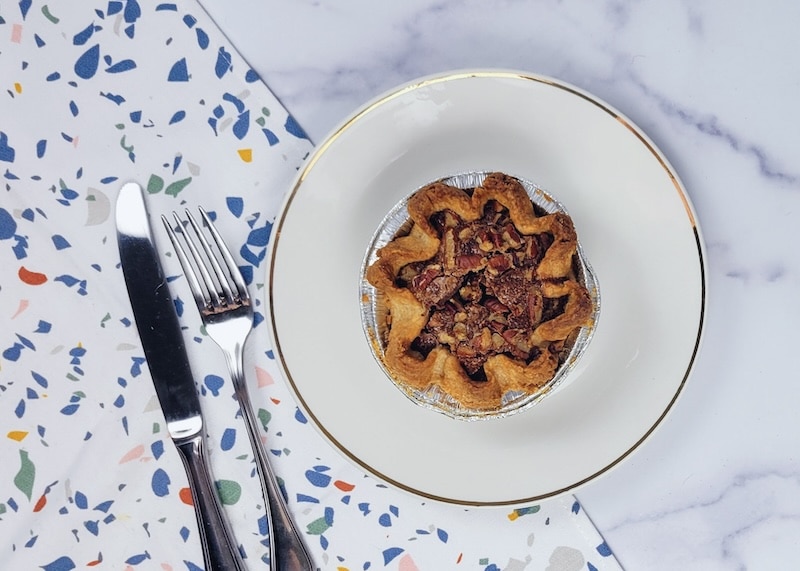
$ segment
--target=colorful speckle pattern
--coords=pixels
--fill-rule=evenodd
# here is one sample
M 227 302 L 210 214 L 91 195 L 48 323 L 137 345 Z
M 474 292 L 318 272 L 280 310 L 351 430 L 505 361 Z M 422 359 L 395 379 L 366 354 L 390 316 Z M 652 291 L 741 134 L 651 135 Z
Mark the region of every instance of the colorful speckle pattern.
M 275 215 L 290 181 L 312 148 L 301 129 L 195 2 L 93 1 L 64 5 L 24 0 L 0 4 L 0 313 L 0 547 L 3 568 L 54 571 L 85 569 L 192 571 L 204 568 L 184 469 L 168 436 L 133 322 L 119 265 L 112 212 L 117 190 L 127 180 L 138 180 L 147 190 L 153 215 L 203 204 L 235 249 L 255 299 L 262 298 L 265 257 Z M 320 438 L 293 401 L 276 368 L 260 305 L 246 363 L 264 440 L 294 516 L 318 568 L 343 571 L 455 569 L 519 571 L 525 569 L 574 570 L 619 568 L 614 556 L 572 497 L 517 509 L 468 510 L 429 504 L 394 490 L 357 471 Z M 184 327 L 208 424 L 210 453 L 218 489 L 250 569 L 268 569 L 267 530 L 258 478 L 221 354 L 204 333 L 176 261 L 165 248 L 165 263 Z

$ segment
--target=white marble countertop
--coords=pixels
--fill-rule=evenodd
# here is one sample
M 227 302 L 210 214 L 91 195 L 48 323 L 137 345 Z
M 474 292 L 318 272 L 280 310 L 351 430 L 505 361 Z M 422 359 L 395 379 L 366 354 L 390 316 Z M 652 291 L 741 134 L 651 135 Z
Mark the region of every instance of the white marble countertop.
M 279 2 L 202 0 L 209 13 L 316 143 L 362 103 L 401 83 L 426 74 L 461 68 L 511 68 L 552 76 L 581 87 L 613 105 L 644 129 L 677 169 L 697 211 L 707 249 L 709 291 L 704 342 L 689 383 L 673 413 L 640 449 L 612 472 L 582 488 L 577 495 L 623 566 L 629 569 L 782 569 L 800 556 L 800 424 L 797 413 L 800 391 L 793 359 L 800 293 L 800 226 L 792 221 L 800 208 L 800 71 L 791 61 L 800 51 L 800 4 L 783 0 L 737 6 L 718 0 L 703 3 L 611 1 L 588 3 L 490 1 L 380 3 L 352 0 L 333 3 L 310 1 Z

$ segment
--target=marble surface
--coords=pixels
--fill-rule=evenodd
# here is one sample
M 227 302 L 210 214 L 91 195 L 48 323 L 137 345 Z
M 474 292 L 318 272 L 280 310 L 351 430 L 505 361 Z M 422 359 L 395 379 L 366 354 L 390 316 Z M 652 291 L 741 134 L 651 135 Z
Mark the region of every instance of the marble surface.
M 677 407 L 638 452 L 606 476 L 584 487 L 576 494 L 626 569 L 768 569 L 788 566 L 800 556 L 800 426 L 797 413 L 800 390 L 793 356 L 800 310 L 799 225 L 794 221 L 800 208 L 800 70 L 790 62 L 800 50 L 800 4 L 784 0 L 732 6 L 721 0 L 705 2 L 606 1 L 593 3 L 419 0 L 383 4 L 352 0 L 330 3 L 302 0 L 280 2 L 203 0 L 202 5 L 316 143 L 358 106 L 393 86 L 426 74 L 461 68 L 512 68 L 553 76 L 589 91 L 613 105 L 644 129 L 677 169 L 696 209 L 707 249 L 709 290 L 704 341 L 694 372 Z

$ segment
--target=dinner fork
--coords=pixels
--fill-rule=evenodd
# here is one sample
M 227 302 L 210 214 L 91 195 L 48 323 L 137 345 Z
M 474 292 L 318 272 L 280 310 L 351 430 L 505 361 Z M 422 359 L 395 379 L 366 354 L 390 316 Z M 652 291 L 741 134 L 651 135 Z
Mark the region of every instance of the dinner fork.
M 220 255 L 215 254 L 211 244 L 188 208 L 185 212 L 191 232 L 189 232 L 176 213 L 172 212 L 177 230 L 182 236 L 189 253 L 184 249 L 166 216 L 161 218 L 185 275 L 207 333 L 223 351 L 233 384 L 235 396 L 241 408 L 250 442 L 255 454 L 257 470 L 265 500 L 269 530 L 270 568 L 277 571 L 304 571 L 313 569 L 310 558 L 291 518 L 260 438 L 260 433 L 247 388 L 243 364 L 243 349 L 253 325 L 253 308 L 246 284 L 229 250 L 205 210 L 200 206 L 200 215 Z

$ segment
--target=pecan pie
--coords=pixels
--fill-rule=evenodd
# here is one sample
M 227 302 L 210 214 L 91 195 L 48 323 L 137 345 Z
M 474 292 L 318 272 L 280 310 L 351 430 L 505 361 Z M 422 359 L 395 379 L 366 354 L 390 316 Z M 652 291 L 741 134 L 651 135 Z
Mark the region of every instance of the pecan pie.
M 570 216 L 560 212 L 547 214 L 535 207 L 518 179 L 501 173 L 491 173 L 476 188 L 463 190 L 438 181 L 418 190 L 406 203 L 411 223 L 409 233 L 396 236 L 377 252 L 377 260 L 367 269 L 366 278 L 385 299 L 387 338 L 383 354 L 384 365 L 396 380 L 412 389 L 425 390 L 435 385 L 469 409 L 483 410 L 498 408 L 508 390 L 531 395 L 553 378 L 577 332 L 593 318 L 592 297 L 576 277 L 573 265 L 578 243 Z

